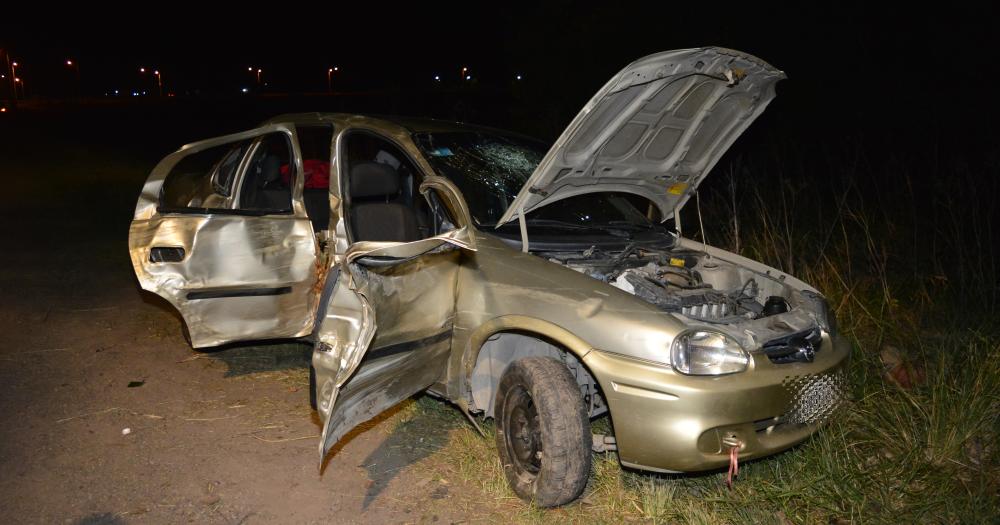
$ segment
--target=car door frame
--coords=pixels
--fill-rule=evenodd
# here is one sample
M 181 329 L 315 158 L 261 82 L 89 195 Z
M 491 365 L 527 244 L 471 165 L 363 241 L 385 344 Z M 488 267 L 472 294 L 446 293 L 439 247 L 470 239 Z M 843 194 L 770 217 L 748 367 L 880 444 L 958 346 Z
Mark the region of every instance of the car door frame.
M 166 157 L 156 166 L 144 185 L 130 226 L 129 247 L 133 266 L 141 287 L 166 299 L 183 316 L 191 344 L 196 348 L 215 346 L 233 341 L 299 337 L 312 332 L 318 298 L 315 284 L 320 275 L 318 243 L 303 202 L 302 158 L 294 123 L 272 123 L 249 130 L 188 144 Z M 160 192 L 167 177 L 181 159 L 211 148 L 236 143 L 243 140 L 253 140 L 239 164 L 228 195 L 214 208 L 160 208 Z M 241 210 L 236 208 L 246 174 L 247 164 L 259 147 L 262 138 L 272 133 L 283 133 L 287 137 L 296 174 L 292 177 L 290 213 L 270 213 L 265 210 Z M 180 250 L 181 258 L 176 261 L 151 261 L 152 249 L 168 245 Z M 225 265 L 226 256 L 235 248 L 241 264 Z M 233 242 L 248 241 L 241 254 L 241 246 Z
M 410 396 L 431 386 L 446 373 L 451 351 L 451 326 L 454 320 L 457 295 L 456 291 L 462 255 L 458 253 L 451 282 L 438 284 L 448 287 L 451 295 L 450 313 L 447 319 L 434 319 L 426 333 L 413 334 L 414 339 L 394 340 L 374 348 L 379 321 L 375 313 L 382 299 L 366 292 L 366 280 L 373 279 L 374 274 L 366 269 L 368 260 L 384 269 L 397 265 L 414 264 L 433 257 L 448 257 L 447 252 L 476 251 L 475 232 L 467 207 L 457 186 L 437 175 L 418 155 L 415 147 L 408 148 L 405 132 L 390 134 L 377 126 L 361 125 L 340 130 L 335 136 L 337 165 L 331 185 L 336 184 L 338 253 L 334 265 L 329 272 L 317 320 L 313 358 L 314 392 L 323 429 L 319 445 L 320 462 L 338 440 L 355 427 Z M 343 176 L 349 161 L 346 157 L 346 140 L 358 131 L 371 134 L 396 146 L 421 173 L 420 194 L 434 207 L 428 192 L 435 192 L 441 205 L 447 209 L 456 229 L 412 242 L 349 242 L 347 199 L 341 194 L 348 178 Z M 426 352 L 418 368 L 414 368 L 415 359 L 407 359 L 404 354 Z M 362 391 L 351 399 L 352 384 Z M 399 319 L 382 319 L 383 323 L 392 323 Z M 343 408 L 346 396 L 350 405 Z

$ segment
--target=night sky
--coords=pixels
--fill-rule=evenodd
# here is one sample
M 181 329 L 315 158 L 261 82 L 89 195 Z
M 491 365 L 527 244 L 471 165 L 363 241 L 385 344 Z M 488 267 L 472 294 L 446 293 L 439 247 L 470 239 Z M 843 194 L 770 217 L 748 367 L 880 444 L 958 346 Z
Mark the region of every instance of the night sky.
M 470 3 L 378 5 L 371 9 L 293 5 L 231 9 L 235 14 L 176 14 L 185 10 L 181 5 L 137 5 L 134 16 L 123 10 L 97 16 L 92 12 L 68 13 L 53 21 L 50 13 L 15 14 L 0 21 L 0 45 L 23 64 L 19 72 L 34 95 L 65 96 L 75 88 L 74 72 L 63 63 L 70 58 L 80 65 L 80 90 L 88 95 L 153 87 L 152 79 L 139 75 L 138 67 L 162 70 L 166 91 L 178 94 L 234 94 L 244 87 L 257 89 L 248 67 L 263 68 L 262 80 L 270 92 L 325 92 L 327 67 L 339 67 L 335 82 L 339 91 L 434 88 L 433 76 L 442 76 L 442 87 L 458 83 L 464 66 L 479 85 L 507 89 L 519 73 L 529 90 L 583 103 L 606 79 L 632 59 L 661 50 L 712 45 L 735 48 L 759 56 L 787 72 L 790 78 L 779 86 L 779 96 L 811 100 L 817 119 L 875 118 L 882 124 L 891 124 L 887 117 L 978 119 L 996 111 L 995 97 L 982 98 L 995 88 L 996 68 L 990 57 L 998 50 L 991 12 L 898 11 L 874 12 L 870 8 L 824 12 L 804 12 L 802 7 L 770 8 L 744 2 L 739 8 L 710 7 L 703 3 L 687 7 L 647 6 L 642 4 L 550 2 L 540 6 Z

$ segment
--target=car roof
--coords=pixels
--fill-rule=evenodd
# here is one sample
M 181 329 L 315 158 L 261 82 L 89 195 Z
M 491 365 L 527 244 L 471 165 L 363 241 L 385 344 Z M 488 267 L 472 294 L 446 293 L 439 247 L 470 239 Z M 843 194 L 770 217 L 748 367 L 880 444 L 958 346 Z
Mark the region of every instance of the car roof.
M 375 114 L 358 114 L 323 112 L 282 114 L 266 120 L 263 124 L 286 123 L 304 125 L 342 122 L 352 120 L 363 120 L 367 123 L 379 125 L 389 128 L 401 128 L 411 133 L 477 131 L 516 136 L 535 141 L 539 139 L 512 131 L 474 124 L 422 117 L 417 117 Z

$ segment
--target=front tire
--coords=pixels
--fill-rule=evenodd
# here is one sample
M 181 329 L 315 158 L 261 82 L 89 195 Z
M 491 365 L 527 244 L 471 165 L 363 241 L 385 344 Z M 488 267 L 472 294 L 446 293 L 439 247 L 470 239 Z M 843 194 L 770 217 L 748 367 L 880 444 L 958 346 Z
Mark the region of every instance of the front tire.
M 588 417 L 578 384 L 569 371 L 560 361 L 551 358 L 531 357 L 512 362 L 501 378 L 495 400 L 496 435 L 497 447 L 507 480 L 516 494 L 523 499 L 533 501 L 540 507 L 553 507 L 568 503 L 576 499 L 585 488 L 591 468 L 591 437 Z

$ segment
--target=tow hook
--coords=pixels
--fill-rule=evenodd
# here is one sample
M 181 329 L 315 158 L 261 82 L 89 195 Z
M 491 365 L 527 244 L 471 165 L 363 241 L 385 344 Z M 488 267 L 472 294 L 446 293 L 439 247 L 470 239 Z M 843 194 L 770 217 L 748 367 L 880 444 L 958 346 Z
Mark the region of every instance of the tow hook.
M 729 489 L 732 490 L 733 480 L 738 476 L 739 466 L 739 462 L 738 455 L 739 451 L 744 445 L 742 441 L 734 435 L 730 435 L 723 438 L 722 443 L 724 448 L 728 448 L 729 454 L 729 468 L 726 480 L 726 484 Z

